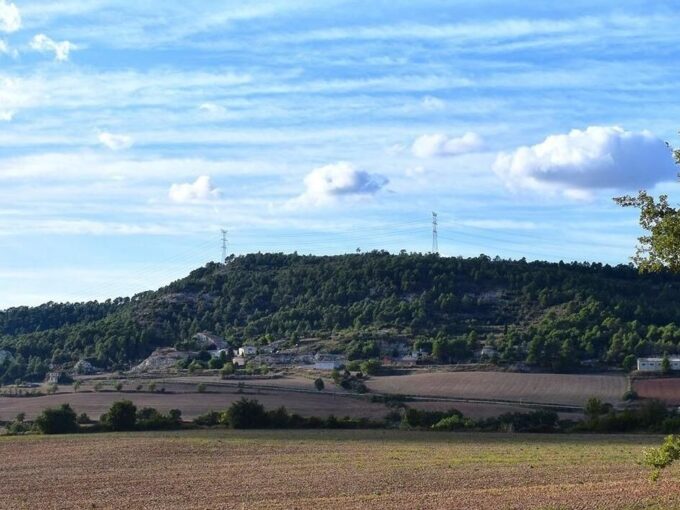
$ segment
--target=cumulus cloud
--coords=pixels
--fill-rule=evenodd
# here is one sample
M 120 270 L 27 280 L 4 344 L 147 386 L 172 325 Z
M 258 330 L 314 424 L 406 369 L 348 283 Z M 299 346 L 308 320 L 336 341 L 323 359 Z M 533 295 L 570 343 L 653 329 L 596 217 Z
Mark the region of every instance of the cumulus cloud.
M 371 173 L 358 169 L 352 164 L 345 162 L 339 162 L 320 167 L 313 170 L 304 178 L 305 192 L 296 199 L 296 204 L 319 205 L 331 202 L 343 196 L 368 196 L 373 195 L 382 189 L 388 183 L 388 179 L 382 175 Z
M 0 121 L 8 122 L 14 119 L 15 112 L 11 110 L 0 110 Z
M 539 192 L 558 193 L 573 199 L 587 199 L 596 189 L 635 189 L 653 186 L 659 182 L 674 179 L 677 171 L 669 149 L 663 141 L 648 131 L 630 132 L 619 127 L 591 126 L 584 130 L 575 129 L 568 133 L 549 136 L 538 145 L 518 147 L 515 151 L 498 155 L 493 167 L 496 174 L 512 189 L 527 189 Z
M 477 151 L 481 149 L 484 144 L 482 138 L 477 134 L 473 132 L 468 132 L 460 137 L 450 137 L 444 134 L 427 134 L 419 137 L 412 143 L 412 153 L 419 158 L 441 157 L 458 155 Z
M 77 47 L 69 41 L 64 41 L 58 42 L 53 40 L 44 34 L 37 34 L 31 41 L 30 45 L 32 49 L 41 53 L 54 53 L 56 61 L 68 61 L 70 52 Z
M 130 136 L 122 134 L 115 134 L 107 132 L 103 132 L 98 135 L 99 141 L 104 145 L 110 149 L 116 151 L 125 149 L 130 148 L 133 144 L 133 140 Z
M 20 13 L 17 7 L 14 3 L 8 2 L 5 0 L 0 0 L 0 31 L 5 32 L 16 32 L 21 26 L 21 18 Z
M 172 184 L 169 191 L 168 195 L 171 201 L 178 203 L 184 203 L 201 202 L 219 198 L 222 193 L 212 185 L 211 180 L 209 176 L 200 176 L 192 183 Z

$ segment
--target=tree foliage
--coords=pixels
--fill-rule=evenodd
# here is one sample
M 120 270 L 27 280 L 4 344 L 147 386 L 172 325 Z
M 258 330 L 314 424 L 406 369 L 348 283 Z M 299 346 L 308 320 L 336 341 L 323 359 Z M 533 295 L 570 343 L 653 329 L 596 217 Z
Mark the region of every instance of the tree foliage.
M 664 269 L 668 269 L 674 272 L 680 272 L 680 209 L 673 207 L 669 204 L 667 195 L 661 195 L 657 200 L 645 191 L 640 191 L 637 196 L 624 196 L 615 198 L 616 202 L 624 207 L 635 207 L 640 209 L 640 226 L 650 233 L 639 238 L 639 246 L 633 259 L 642 271 L 658 271 Z M 675 150 L 674 155 L 676 163 L 680 164 L 680 150 Z

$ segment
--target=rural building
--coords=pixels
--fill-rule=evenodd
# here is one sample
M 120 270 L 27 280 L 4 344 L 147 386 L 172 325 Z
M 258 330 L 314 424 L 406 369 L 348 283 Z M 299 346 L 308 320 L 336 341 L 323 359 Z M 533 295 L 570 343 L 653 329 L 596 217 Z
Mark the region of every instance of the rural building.
M 242 356 L 234 356 L 232 360 L 233 365 L 237 367 L 244 367 L 246 364 L 246 358 Z
M 48 384 L 59 384 L 64 378 L 64 372 L 60 371 L 54 371 L 46 374 L 45 381 Z
M 657 358 L 638 358 L 637 363 L 637 371 L 656 372 L 662 372 L 662 357 Z M 680 371 L 680 357 L 671 357 L 669 358 L 671 370 L 676 371 Z
M 237 352 L 238 356 L 242 357 L 253 356 L 257 354 L 257 349 L 255 346 L 249 345 L 245 345 L 241 347 L 240 347 Z

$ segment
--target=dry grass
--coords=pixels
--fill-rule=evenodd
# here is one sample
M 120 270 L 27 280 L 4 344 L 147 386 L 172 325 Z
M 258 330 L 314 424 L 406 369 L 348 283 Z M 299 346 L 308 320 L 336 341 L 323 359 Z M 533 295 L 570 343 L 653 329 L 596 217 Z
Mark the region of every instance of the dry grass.
M 644 448 L 658 443 L 660 438 L 640 436 L 551 436 L 417 433 L 393 431 L 231 431 L 219 430 L 166 433 L 108 434 L 53 437 L 0 438 L 0 475 L 3 485 L 0 509 L 50 508 L 204 509 L 208 508 L 263 509 L 414 509 L 464 508 L 469 509 L 577 508 L 581 509 L 680 508 L 680 485 L 678 469 L 670 470 L 657 485 L 647 481 L 645 469 L 636 464 Z
M 625 376 L 606 375 L 556 374 L 533 374 L 498 372 L 421 372 L 405 375 L 374 377 L 369 381 L 368 386 L 371 390 L 379 392 L 437 397 L 473 398 L 546 403 L 580 406 L 592 395 L 604 401 L 614 403 L 619 402 L 627 388 Z

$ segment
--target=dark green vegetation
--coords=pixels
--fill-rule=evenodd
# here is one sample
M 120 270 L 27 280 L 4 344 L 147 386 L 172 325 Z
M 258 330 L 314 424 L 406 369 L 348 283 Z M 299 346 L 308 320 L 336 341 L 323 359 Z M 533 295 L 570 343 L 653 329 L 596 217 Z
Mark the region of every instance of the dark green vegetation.
M 430 352 L 443 363 L 469 360 L 483 342 L 497 346 L 499 364 L 522 361 L 544 369 L 566 371 L 578 369 L 584 359 L 621 367 L 626 357 L 677 352 L 680 335 L 680 326 L 674 323 L 680 315 L 680 277 L 664 272 L 641 275 L 634 267 L 496 260 L 484 256 L 468 259 L 416 254 L 374 253 L 323 257 L 275 254 L 256 254 L 230 258 L 227 265 L 212 263 L 159 290 L 103 303 L 49 304 L 34 308 L 14 308 L 0 313 L 0 347 L 15 355 L 0 365 L 0 383 L 10 383 L 19 378 L 36 379 L 43 377 L 49 363 L 67 366 L 85 357 L 101 368 L 125 368 L 160 346 L 185 345 L 191 335 L 204 329 L 224 336 L 237 346 L 247 340 L 262 344 L 285 338 L 292 346 L 301 339 L 315 336 L 326 351 L 346 353 L 350 359 L 365 359 L 397 353 L 399 346 L 412 345 Z

